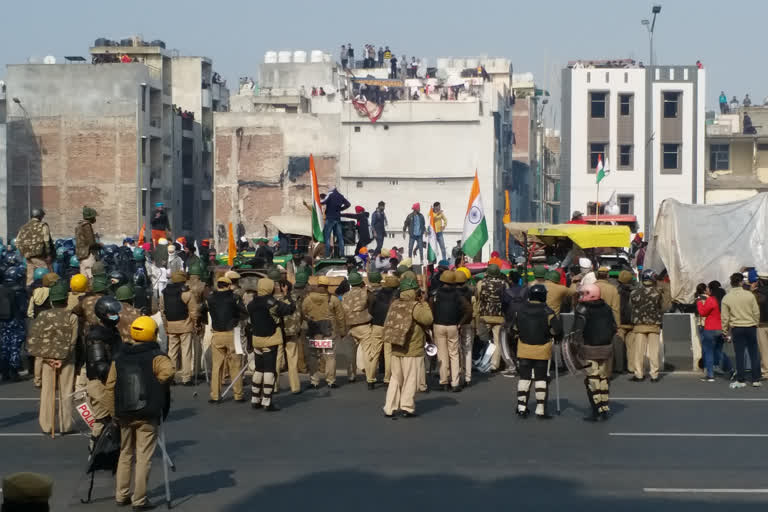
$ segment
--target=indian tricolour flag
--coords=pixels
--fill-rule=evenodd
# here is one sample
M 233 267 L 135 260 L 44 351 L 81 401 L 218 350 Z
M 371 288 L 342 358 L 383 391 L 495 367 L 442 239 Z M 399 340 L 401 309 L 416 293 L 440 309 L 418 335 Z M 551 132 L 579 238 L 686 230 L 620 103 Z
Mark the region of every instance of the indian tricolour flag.
M 311 215 L 312 219 L 312 229 L 313 237 L 316 242 L 324 242 L 323 230 L 324 228 L 324 221 L 320 199 L 317 179 L 317 175 L 314 162 L 313 155 L 310 155 L 309 165 L 310 167 L 312 196 L 312 211 Z
M 428 250 L 427 254 L 428 258 L 428 263 L 435 263 L 437 260 L 437 249 L 438 245 L 436 235 L 434 220 L 434 213 L 432 208 L 430 208 L 429 212 L 430 228 L 428 236 Z
M 478 176 L 476 171 L 469 199 L 467 211 L 464 222 L 462 250 L 466 256 L 473 257 L 481 250 L 483 245 L 488 241 L 488 232 L 480 191 Z
M 598 160 L 596 168 L 596 181 L 598 185 L 610 172 L 609 165 L 607 157 L 604 164 L 603 162 L 602 155 L 598 155 Z

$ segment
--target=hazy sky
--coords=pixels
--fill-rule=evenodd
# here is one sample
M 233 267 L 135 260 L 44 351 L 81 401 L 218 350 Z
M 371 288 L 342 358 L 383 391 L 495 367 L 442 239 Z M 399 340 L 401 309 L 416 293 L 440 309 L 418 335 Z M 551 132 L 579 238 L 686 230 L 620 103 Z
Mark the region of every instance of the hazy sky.
M 31 56 L 87 55 L 89 47 L 98 36 L 113 39 L 141 35 L 147 40 L 161 39 L 184 55 L 204 55 L 213 59 L 215 68 L 236 88 L 238 76 L 257 75 L 265 50 L 324 49 L 336 55 L 341 44 L 352 42 L 358 56 L 363 44 L 388 45 L 397 55 L 426 56 L 434 66 L 435 57 L 485 55 L 511 58 L 516 71 L 534 71 L 538 84 L 553 91 L 559 112 L 560 69 L 571 59 L 631 57 L 648 63 L 648 34 L 639 21 L 650 14 L 652 2 L 640 0 L 579 0 L 533 1 L 495 0 L 379 1 L 375 2 L 282 0 L 221 1 L 209 0 L 136 0 L 118 3 L 87 0 L 41 0 L 9 3 L 4 10 L 4 25 L 0 35 L 0 64 L 24 63 Z M 715 108 L 720 90 L 740 99 L 748 92 L 756 103 L 768 95 L 768 69 L 761 58 L 768 15 L 767 0 L 741 0 L 729 3 L 711 0 L 666 0 L 657 20 L 655 42 L 657 62 L 664 64 L 693 64 L 699 58 L 707 68 L 707 105 Z M 552 113 L 546 124 L 559 123 L 559 113 Z

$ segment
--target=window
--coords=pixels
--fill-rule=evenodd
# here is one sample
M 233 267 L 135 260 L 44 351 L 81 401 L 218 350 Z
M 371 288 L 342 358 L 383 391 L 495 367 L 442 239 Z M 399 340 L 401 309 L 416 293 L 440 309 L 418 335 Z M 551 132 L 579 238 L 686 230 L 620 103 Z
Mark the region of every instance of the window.
M 631 116 L 632 95 L 626 94 L 622 94 L 620 97 L 620 116 Z
M 710 171 L 727 170 L 729 169 L 729 144 L 710 144 Z
M 603 161 L 605 161 L 605 151 L 607 144 L 603 143 L 590 143 L 590 165 L 587 173 L 595 173 L 598 161 L 601 156 Z
M 663 169 L 668 170 L 679 170 L 679 144 L 663 144 Z
M 389 184 L 394 186 L 399 184 L 399 180 L 395 179 L 393 180 L 389 180 Z
M 385 131 L 389 130 L 389 125 L 384 125 L 384 129 Z
M 619 169 L 630 169 L 632 166 L 632 145 L 619 145 Z
M 624 215 L 634 215 L 634 195 L 618 195 L 617 198 L 619 209 L 619 214 Z
M 607 93 L 590 93 L 591 103 L 591 118 L 606 118 L 606 99 Z
M 363 188 L 363 181 L 359 180 L 357 181 L 356 182 L 356 187 L 359 188 Z
M 359 126 L 355 126 L 354 128 L 354 132 L 358 133 L 359 131 L 360 133 L 360 128 Z
M 679 107 L 678 106 L 680 93 L 676 92 L 663 92 L 664 104 L 664 118 L 678 118 Z
M 628 83 L 628 72 L 625 72 L 624 75 L 624 83 Z
M 587 80 L 586 78 L 587 83 L 590 83 L 591 81 L 591 72 L 587 72 Z

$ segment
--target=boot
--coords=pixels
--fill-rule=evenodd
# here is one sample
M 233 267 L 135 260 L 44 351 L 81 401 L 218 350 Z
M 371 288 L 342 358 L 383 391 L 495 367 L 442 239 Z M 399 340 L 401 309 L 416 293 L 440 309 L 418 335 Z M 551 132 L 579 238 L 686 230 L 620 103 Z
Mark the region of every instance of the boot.
M 586 377 L 584 382 L 586 387 L 588 400 L 591 407 L 591 414 L 583 418 L 586 422 L 596 422 L 600 421 L 600 418 L 598 408 L 594 401 L 593 393 L 589 386 L 589 379 Z

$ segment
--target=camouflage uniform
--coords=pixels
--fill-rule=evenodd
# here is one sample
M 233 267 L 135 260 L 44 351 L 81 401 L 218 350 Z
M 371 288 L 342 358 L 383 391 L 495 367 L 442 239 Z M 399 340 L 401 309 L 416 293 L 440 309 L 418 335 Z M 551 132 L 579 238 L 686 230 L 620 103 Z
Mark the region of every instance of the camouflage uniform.
M 344 313 L 341 303 L 338 298 L 329 294 L 327 288 L 321 286 L 309 292 L 302 302 L 301 308 L 303 317 L 306 321 L 330 321 L 333 327 L 333 335 L 334 343 L 338 343 L 344 334 L 346 329 Z M 320 372 L 324 371 L 327 384 L 335 386 L 336 372 L 336 361 L 335 352 L 321 349 L 309 348 L 309 367 L 311 384 L 316 387 L 319 383 Z
M 64 355 L 67 351 L 65 347 L 69 347 L 68 354 L 61 359 L 56 359 L 40 356 L 43 360 L 42 369 L 42 381 L 41 398 L 39 414 L 39 423 L 43 432 L 51 432 L 54 428 L 56 420 L 55 414 L 56 395 L 58 391 L 59 405 L 59 420 L 60 432 L 68 432 L 72 430 L 72 392 L 74 388 L 75 369 L 74 364 L 74 347 L 76 343 L 78 334 L 78 326 L 77 317 L 63 307 L 57 307 L 50 310 L 43 311 L 31 323 L 28 344 L 34 343 L 43 347 L 56 347 L 57 351 Z M 53 366 L 61 364 L 58 369 Z M 32 345 L 29 352 L 33 352 Z
M 368 351 L 370 343 L 371 333 L 371 316 L 368 310 L 369 294 L 365 287 L 357 285 L 351 287 L 350 291 L 345 294 L 342 299 L 342 304 L 345 314 L 345 322 L 348 329 L 348 333 L 354 340 L 356 344 L 356 351 L 362 350 L 364 354 Z M 348 376 L 351 383 L 355 380 L 357 371 L 356 357 L 350 357 L 348 365 Z M 374 368 L 370 363 L 365 365 L 367 383 L 373 383 L 376 381 L 376 373 Z M 367 354 L 364 358 L 365 362 L 369 361 Z
M 77 257 L 80 262 L 80 273 L 87 276 L 89 279 L 93 277 L 92 267 L 96 261 L 93 250 L 97 244 L 93 230 L 92 224 L 87 220 L 83 219 L 78 222 L 75 233 L 76 253 Z M 91 212 L 95 216 L 96 212 L 86 207 L 84 210 L 90 210 L 89 215 Z
M 632 314 L 633 333 L 634 339 L 633 344 L 632 365 L 636 379 L 643 379 L 646 353 L 650 364 L 650 375 L 652 380 L 657 380 L 660 368 L 660 335 L 662 320 L 662 294 L 655 286 L 643 284 L 631 292 L 630 299 Z
M 17 244 L 23 255 L 27 261 L 26 276 L 26 286 L 32 285 L 34 270 L 40 268 L 52 269 L 45 259 L 53 255 L 53 245 L 48 224 L 36 218 L 32 218 L 24 225 L 19 230 L 17 237 Z
M 405 336 L 405 343 L 401 345 L 393 345 L 391 363 L 392 372 L 387 391 L 385 404 L 383 409 L 386 416 L 392 416 L 397 410 L 401 410 L 407 415 L 415 414 L 415 405 L 414 398 L 419 382 L 420 376 L 423 372 L 425 329 L 431 326 L 433 321 L 432 311 L 427 303 L 416 299 L 416 289 L 404 289 L 404 279 L 401 283 L 400 298 L 394 301 L 389 311 L 385 325 L 385 340 L 389 330 L 393 326 L 410 324 L 411 326 Z M 398 318 L 398 312 L 407 309 L 398 307 L 398 303 L 406 303 L 413 308 L 408 308 L 412 313 L 412 319 Z
M 478 323 L 485 323 L 492 334 L 492 339 L 496 349 L 492 356 L 491 365 L 491 370 L 494 371 L 500 369 L 501 363 L 501 358 L 500 337 L 502 325 L 504 321 L 501 302 L 504 291 L 507 286 L 506 281 L 499 276 L 491 276 L 489 271 L 487 277 L 480 282 L 477 287 L 476 297 L 478 308 L 479 318 Z M 491 293 L 491 290 L 501 290 L 500 293 Z
M 121 302 L 122 309 L 119 314 L 119 320 L 117 326 L 120 336 L 120 337 L 124 343 L 131 343 L 132 339 L 130 329 L 131 323 L 142 315 L 140 311 L 130 304 L 126 302 Z

